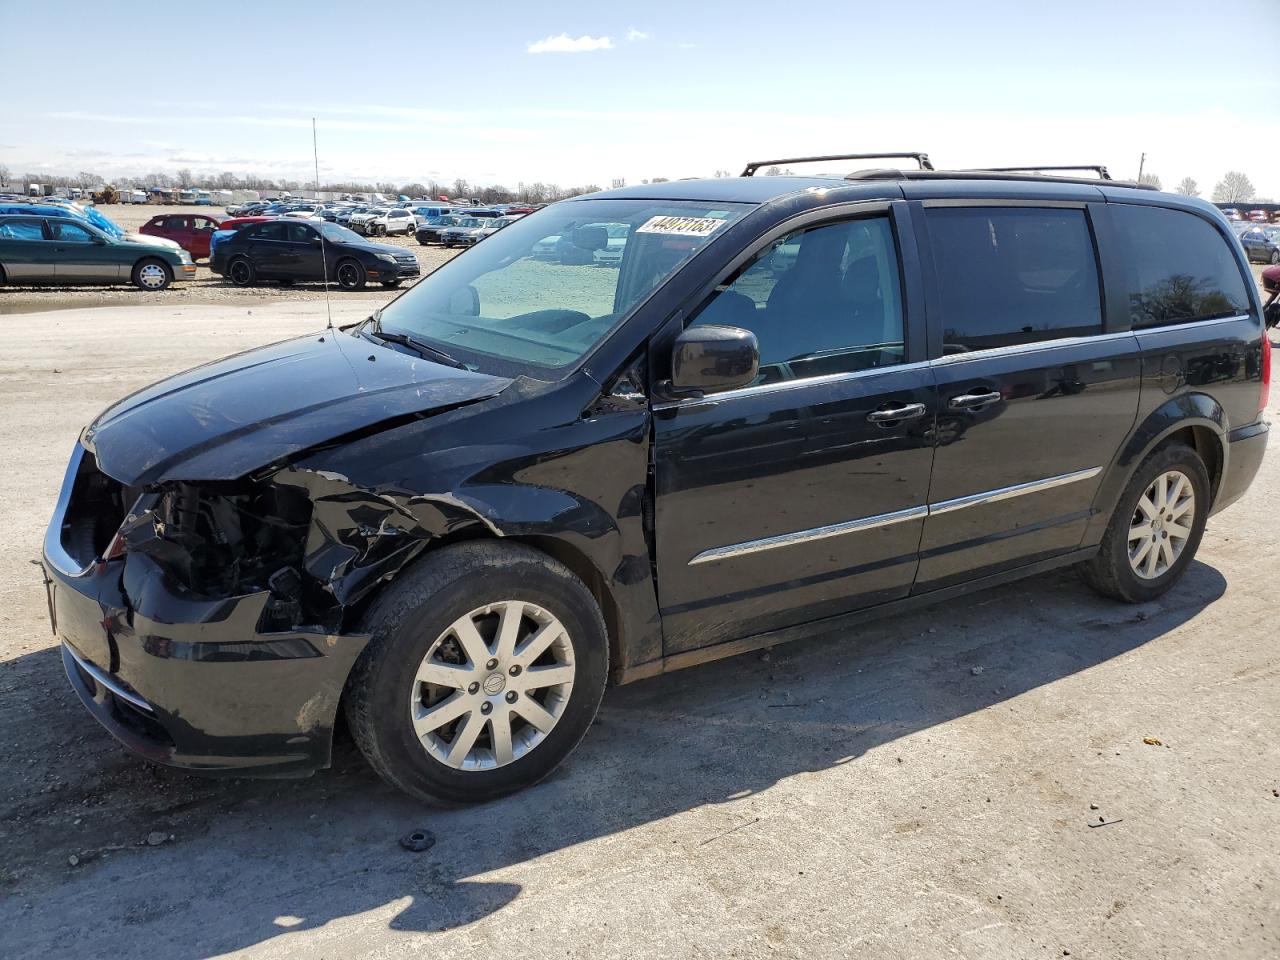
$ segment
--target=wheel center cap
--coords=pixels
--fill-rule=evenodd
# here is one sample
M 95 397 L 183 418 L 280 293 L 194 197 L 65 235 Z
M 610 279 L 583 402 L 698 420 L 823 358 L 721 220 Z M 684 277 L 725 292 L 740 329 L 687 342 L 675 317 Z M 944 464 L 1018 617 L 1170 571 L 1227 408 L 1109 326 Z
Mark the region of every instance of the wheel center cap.
M 485 694 L 489 696 L 493 696 L 502 692 L 506 685 L 506 677 L 501 673 L 491 673 L 486 677 L 482 683 L 482 688 Z

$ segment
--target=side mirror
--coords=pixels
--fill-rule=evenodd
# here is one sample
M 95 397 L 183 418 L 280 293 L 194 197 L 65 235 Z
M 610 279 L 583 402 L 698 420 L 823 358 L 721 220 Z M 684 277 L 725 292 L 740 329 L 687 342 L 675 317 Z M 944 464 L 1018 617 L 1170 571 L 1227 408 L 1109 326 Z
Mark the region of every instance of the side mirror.
M 453 291 L 449 297 L 448 310 L 449 315 L 478 317 L 480 313 L 480 304 L 478 292 L 474 286 L 468 284 Z
M 759 348 L 756 334 L 738 327 L 711 325 L 695 326 L 684 330 L 677 338 L 673 347 L 671 385 L 676 393 L 712 393 L 749 385 L 757 376 L 759 367 Z
M 575 228 L 572 234 L 572 241 L 574 245 L 584 250 L 594 251 L 607 248 L 608 242 L 608 234 L 606 228 L 597 226 Z

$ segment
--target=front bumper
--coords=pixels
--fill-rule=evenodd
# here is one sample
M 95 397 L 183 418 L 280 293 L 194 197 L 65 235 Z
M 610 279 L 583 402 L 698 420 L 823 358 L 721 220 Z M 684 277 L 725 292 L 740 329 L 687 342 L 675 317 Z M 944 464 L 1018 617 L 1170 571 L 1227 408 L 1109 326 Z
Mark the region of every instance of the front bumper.
M 193 263 L 184 263 L 179 265 L 174 279 L 185 280 L 194 280 L 196 275 L 197 266 Z
M 415 258 L 412 263 L 398 261 L 395 265 L 379 260 L 376 264 L 366 268 L 366 274 L 368 278 L 381 281 L 409 279 L 420 275 L 420 267 Z
M 268 592 L 212 599 L 187 594 L 149 557 L 141 553 L 81 566 L 61 543 L 71 481 L 67 481 L 45 539 L 43 565 L 51 625 L 62 645 L 64 666 L 72 687 L 93 716 L 129 749 L 152 761 L 201 773 L 270 776 L 304 775 L 329 763 L 332 731 L 340 696 L 351 668 L 369 639 L 365 634 L 331 634 L 303 628 L 288 632 L 261 631 Z M 81 454 L 79 446 L 67 475 L 74 478 Z
M 1229 432 L 1227 436 L 1228 441 L 1225 468 L 1211 512 L 1216 513 L 1230 505 L 1243 496 L 1258 472 L 1266 449 L 1270 427 L 1267 422 L 1261 420 Z

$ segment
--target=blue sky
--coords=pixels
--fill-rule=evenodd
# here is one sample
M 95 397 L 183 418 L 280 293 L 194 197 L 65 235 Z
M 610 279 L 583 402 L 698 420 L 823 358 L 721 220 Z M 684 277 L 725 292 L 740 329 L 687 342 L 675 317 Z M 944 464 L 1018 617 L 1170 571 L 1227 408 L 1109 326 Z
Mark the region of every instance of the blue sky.
M 562 185 L 703 175 L 768 156 L 884 149 L 925 149 L 939 166 L 1102 161 L 1118 176 L 1135 176 L 1140 152 L 1168 189 L 1188 174 L 1207 192 L 1228 168 L 1245 170 L 1262 193 L 1280 198 L 1280 73 L 1258 56 L 1233 53 L 1255 36 L 1259 55 L 1280 38 L 1280 0 L 1081 0 L 1053 5 L 1034 0 L 788 3 L 782 2 L 479 2 L 223 2 L 194 4 L 44 0 L 35 35 L 11 28 L 28 4 L 0 2 L 0 160 L 16 175 L 29 170 L 142 174 L 158 169 L 229 170 L 309 180 L 311 173 L 310 117 L 319 125 L 322 179 L 443 180 L 463 176 L 477 183 L 556 182 Z M 101 54 L 90 38 L 106 29 Z

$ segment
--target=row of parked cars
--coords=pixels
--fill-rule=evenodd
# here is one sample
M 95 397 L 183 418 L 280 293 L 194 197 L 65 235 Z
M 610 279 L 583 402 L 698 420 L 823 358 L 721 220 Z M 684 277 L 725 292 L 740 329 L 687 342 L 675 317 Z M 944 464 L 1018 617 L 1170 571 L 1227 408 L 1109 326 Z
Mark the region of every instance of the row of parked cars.
M 1280 224 L 1271 225 L 1254 221 L 1233 221 L 1231 225 L 1240 241 L 1250 262 L 1267 263 L 1273 265 L 1280 265 Z

